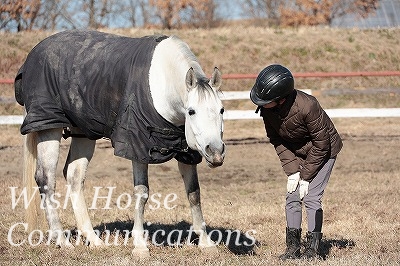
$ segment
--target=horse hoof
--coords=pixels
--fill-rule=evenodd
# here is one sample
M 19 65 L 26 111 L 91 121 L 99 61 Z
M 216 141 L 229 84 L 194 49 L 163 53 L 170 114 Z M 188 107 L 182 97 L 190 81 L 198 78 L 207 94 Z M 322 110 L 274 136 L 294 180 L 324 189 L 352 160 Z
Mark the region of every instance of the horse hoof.
M 106 246 L 102 240 L 101 239 L 97 239 L 99 240 L 91 241 L 89 243 L 89 247 L 92 248 L 101 248 L 106 247 Z
M 66 241 L 61 243 L 56 246 L 58 246 L 62 249 L 73 249 L 75 248 L 74 245 L 72 245 L 68 240 Z
M 210 246 L 200 246 L 201 253 L 202 252 L 207 254 L 214 253 L 218 253 L 218 249 L 216 245 L 212 245 Z
M 148 248 L 135 248 L 132 250 L 132 254 L 135 258 L 140 259 L 145 259 L 150 257 L 150 253 Z
M 72 244 L 68 242 L 69 243 L 65 244 L 63 248 L 72 249 L 74 249 L 75 248 L 73 244 L 72 246 Z

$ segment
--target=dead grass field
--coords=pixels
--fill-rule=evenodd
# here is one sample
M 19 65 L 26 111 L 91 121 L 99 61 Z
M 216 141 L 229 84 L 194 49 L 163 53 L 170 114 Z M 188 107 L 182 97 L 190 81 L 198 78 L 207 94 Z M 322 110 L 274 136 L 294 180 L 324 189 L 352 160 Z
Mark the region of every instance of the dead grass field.
M 334 29 L 318 27 L 313 28 L 283 29 L 276 29 L 257 27 L 245 27 L 238 25 L 234 27 L 225 27 L 207 30 L 197 29 L 185 30 L 116 29 L 103 31 L 134 37 L 156 34 L 176 35 L 188 43 L 194 53 L 198 58 L 206 73 L 210 73 L 215 65 L 225 74 L 236 73 L 257 73 L 264 67 L 269 64 L 278 62 L 286 66 L 294 72 L 331 72 L 400 70 L 400 32 L 400 28 L 367 30 L 351 29 Z M 41 40 L 52 33 L 49 32 L 29 32 L 17 34 L 0 33 L 0 78 L 13 78 L 28 52 Z M 318 89 L 346 86 L 346 88 L 364 87 L 383 82 L 387 85 L 399 85 L 398 79 L 381 79 L 380 78 L 360 79 L 356 78 L 348 80 L 339 79 L 333 80 L 310 80 L 310 83 L 299 83 L 300 89 Z M 229 88 L 225 87 L 225 90 L 242 90 L 248 87 L 248 81 L 244 80 Z M 354 81 L 354 85 L 348 83 Z
M 257 27 L 244 27 L 236 24 L 236 27 L 226 27 L 208 30 L 178 30 L 123 29 L 103 30 L 117 34 L 135 37 L 156 34 L 176 35 L 188 43 L 201 64 L 206 73 L 211 73 L 214 66 L 219 67 L 223 74 L 242 73 L 257 73 L 268 64 L 280 63 L 285 65 L 294 72 L 313 72 L 320 71 L 324 72 L 381 71 L 400 71 L 400 28 L 364 30 L 354 29 L 309 28 L 289 29 L 276 29 Z M 400 86 L 400 77 L 389 77 L 315 78 L 300 78 L 296 80 L 296 89 L 312 89 L 314 95 L 318 96 L 323 108 L 380 107 L 395 107 L 400 106 L 399 90 Z M 10 34 L 0 33 L 0 78 L 13 78 L 30 50 L 41 40 L 52 33 L 46 32 L 28 32 L 26 33 Z M 0 84 L 0 114 L 22 114 L 22 108 L 15 104 L 13 86 Z M 249 90 L 255 81 L 249 79 L 239 80 L 225 79 L 221 90 L 226 91 Z M 243 109 L 254 108 L 249 101 L 232 101 L 225 104 L 227 109 Z M 335 95 L 330 94 L 334 88 L 344 90 L 341 94 Z
M 249 247 L 235 245 L 235 238 L 228 241 L 225 233 L 216 253 L 204 253 L 195 246 L 185 244 L 177 247 L 150 245 L 151 258 L 139 262 L 131 255 L 132 239 L 125 246 L 119 237 L 119 246 L 111 246 L 104 249 L 93 249 L 80 245 L 71 251 L 42 244 L 36 247 L 25 245 L 13 247 L 6 238 L 12 225 L 24 221 L 24 210 L 21 204 L 12 210 L 11 186 L 21 188 L 22 142 L 18 126 L 0 126 L 0 222 L 0 265 L 232 265 L 400 265 L 400 222 L 398 218 L 400 211 L 400 176 L 399 172 L 400 152 L 400 118 L 342 119 L 333 120 L 344 140 L 344 147 L 338 158 L 324 197 L 323 251 L 327 260 L 318 262 L 280 262 L 277 257 L 285 248 L 285 231 L 284 204 L 286 181 L 275 152 L 267 142 L 261 120 L 225 121 L 225 138 L 228 150 L 224 166 L 211 170 L 203 163 L 199 165 L 199 170 L 203 210 L 209 233 L 214 229 L 222 232 L 240 230 L 240 240 L 246 240 L 245 233 L 254 229 L 255 244 Z M 352 30 L 314 29 L 280 30 L 238 27 L 207 31 L 197 30 L 173 32 L 189 43 L 207 72 L 216 64 L 224 73 L 256 73 L 268 63 L 281 62 L 298 72 L 313 71 L 355 71 L 400 70 L 400 30 Z M 117 230 L 131 229 L 133 221 L 133 209 L 120 210 L 116 208 L 117 197 L 123 193 L 132 193 L 131 162 L 114 156 L 108 142 L 100 140 L 87 174 L 86 190 L 88 205 L 92 203 L 95 187 L 115 187 L 110 210 L 91 210 L 90 215 L 94 226 L 101 231 L 110 230 L 116 235 Z M 329 80 L 298 80 L 298 89 L 311 88 L 324 108 L 357 107 L 400 107 L 400 78 L 391 78 L 360 78 Z M 151 236 L 158 230 L 165 230 L 167 234 L 176 229 L 188 231 L 191 223 L 191 217 L 183 186 L 174 160 L 150 167 L 150 194 L 159 193 L 163 196 L 173 192 L 177 195 L 176 208 L 169 210 L 162 207 L 156 210 L 146 207 L 145 218 Z M 47 34 L 43 33 L 29 33 L 22 35 L 0 35 L 0 77 L 8 78 L 14 75 L 27 52 Z M 10 100 L 13 96 L 12 86 L 2 85 L 0 89 L 0 114 L 22 114 L 22 108 Z M 58 191 L 62 194 L 66 183 L 60 173 L 67 154 L 68 142 L 63 140 L 57 181 Z M 74 230 L 75 224 L 70 203 L 65 210 L 61 208 L 60 213 L 64 228 Z M 226 81 L 223 90 L 248 90 L 254 81 Z M 226 104 L 227 109 L 244 109 L 255 108 L 247 101 L 233 101 Z M 15 242 L 26 240 L 28 236 L 22 227 L 16 227 L 12 235 Z M 155 33 L 148 30 L 118 30 L 120 34 L 138 36 Z M 351 93 L 332 95 L 332 88 L 350 89 Z M 381 92 L 364 93 L 372 88 L 382 88 L 394 88 Z M 105 205 L 105 200 L 99 199 L 98 206 Z M 182 243 L 187 243 L 185 234 Z
M 12 225 L 24 221 L 24 210 L 20 204 L 12 211 L 11 187 L 21 187 L 21 148 L 19 142 L 18 128 L 14 126 L 1 126 L 2 137 L 7 134 L 8 139 L 1 143 L 0 158 L 0 176 L 2 184 L 0 197 L 1 219 L 0 256 L 2 265 L 105 265 L 293 265 L 398 265 L 400 261 L 400 224 L 398 220 L 400 197 L 399 193 L 400 177 L 398 170 L 400 142 L 400 118 L 382 119 L 335 119 L 334 121 L 344 138 L 344 147 L 338 159 L 323 201 L 325 214 L 323 249 L 327 260 L 320 262 L 281 262 L 276 258 L 284 249 L 284 231 L 285 227 L 284 210 L 285 178 L 273 149 L 265 140 L 261 121 L 226 121 L 226 139 L 228 151 L 225 164 L 218 169 L 209 169 L 203 162 L 199 167 L 203 209 L 209 232 L 216 229 L 222 232 L 240 230 L 242 240 L 246 240 L 245 233 L 252 229 L 257 243 L 250 247 L 236 246 L 233 238 L 229 241 L 222 241 L 218 248 L 218 253 L 207 254 L 202 252 L 195 246 L 184 245 L 180 247 L 150 245 L 151 258 L 137 263 L 131 254 L 132 238 L 128 245 L 123 245 L 123 239 L 119 239 L 120 246 L 111 246 L 105 249 L 92 249 L 81 245 L 72 250 L 61 250 L 53 246 L 40 245 L 36 247 L 25 245 L 14 247 L 9 244 L 7 236 Z M 103 186 L 102 195 L 107 195 L 106 187 L 116 187 L 112 197 L 110 210 L 90 210 L 93 225 L 100 230 L 130 230 L 133 222 L 132 209 L 120 210 L 116 208 L 117 196 L 132 191 L 130 162 L 113 156 L 113 150 L 106 141 L 100 141 L 88 172 L 86 187 L 88 204 L 92 204 L 95 186 Z M 174 160 L 164 164 L 150 166 L 150 193 L 159 193 L 163 195 L 174 193 L 178 194 L 177 207 L 171 210 L 162 207 L 156 210 L 146 209 L 146 222 L 152 223 L 146 227 L 152 235 L 158 230 L 165 230 L 167 234 L 176 229 L 185 231 L 189 230 L 191 219 L 188 203 L 184 195 L 184 189 Z M 61 218 L 66 229 L 76 228 L 70 204 L 67 209 L 60 209 Z M 14 242 L 26 240 L 28 236 L 21 227 L 17 227 L 12 234 Z M 60 171 L 58 175 L 58 191 L 63 194 L 65 183 Z M 61 166 L 65 161 L 68 142 L 64 140 L 60 160 Z M 105 200 L 100 199 L 96 202 L 100 208 L 106 204 Z M 188 241 L 184 233 L 182 243 Z M 242 140 L 249 137 L 255 138 Z

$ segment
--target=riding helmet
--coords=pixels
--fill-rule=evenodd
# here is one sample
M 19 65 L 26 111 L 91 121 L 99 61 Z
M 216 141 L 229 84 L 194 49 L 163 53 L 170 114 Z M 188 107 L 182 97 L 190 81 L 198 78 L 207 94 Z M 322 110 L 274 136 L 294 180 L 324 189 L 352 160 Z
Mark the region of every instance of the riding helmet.
M 250 93 L 250 98 L 254 104 L 258 106 L 262 106 L 271 102 L 280 100 L 290 94 L 294 89 L 294 79 L 290 71 L 285 67 L 281 65 L 277 64 L 273 64 L 266 67 L 260 72 L 252 89 Z

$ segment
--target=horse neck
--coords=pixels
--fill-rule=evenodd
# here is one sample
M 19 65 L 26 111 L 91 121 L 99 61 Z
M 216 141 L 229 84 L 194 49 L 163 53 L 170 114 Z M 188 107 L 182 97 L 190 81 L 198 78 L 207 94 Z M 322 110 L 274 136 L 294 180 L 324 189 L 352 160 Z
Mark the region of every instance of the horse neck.
M 168 38 L 160 43 L 155 49 L 149 75 L 150 83 L 150 88 L 153 98 L 153 102 L 156 110 L 166 120 L 177 126 L 183 125 L 185 122 L 185 104 L 187 100 L 187 90 L 185 80 L 186 74 L 190 67 L 194 68 L 199 77 L 205 75 L 197 61 L 189 60 L 181 50 L 177 47 L 170 47 L 176 45 Z

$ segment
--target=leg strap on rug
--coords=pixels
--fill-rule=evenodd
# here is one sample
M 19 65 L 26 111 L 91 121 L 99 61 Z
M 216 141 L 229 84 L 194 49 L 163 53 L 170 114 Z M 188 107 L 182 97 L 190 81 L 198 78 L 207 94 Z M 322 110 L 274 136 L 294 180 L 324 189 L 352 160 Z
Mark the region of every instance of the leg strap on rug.
M 70 128 L 64 128 L 63 131 L 62 136 L 65 140 L 66 139 L 70 137 L 79 138 L 88 138 L 82 133 L 78 134 L 74 133 L 72 133 Z

